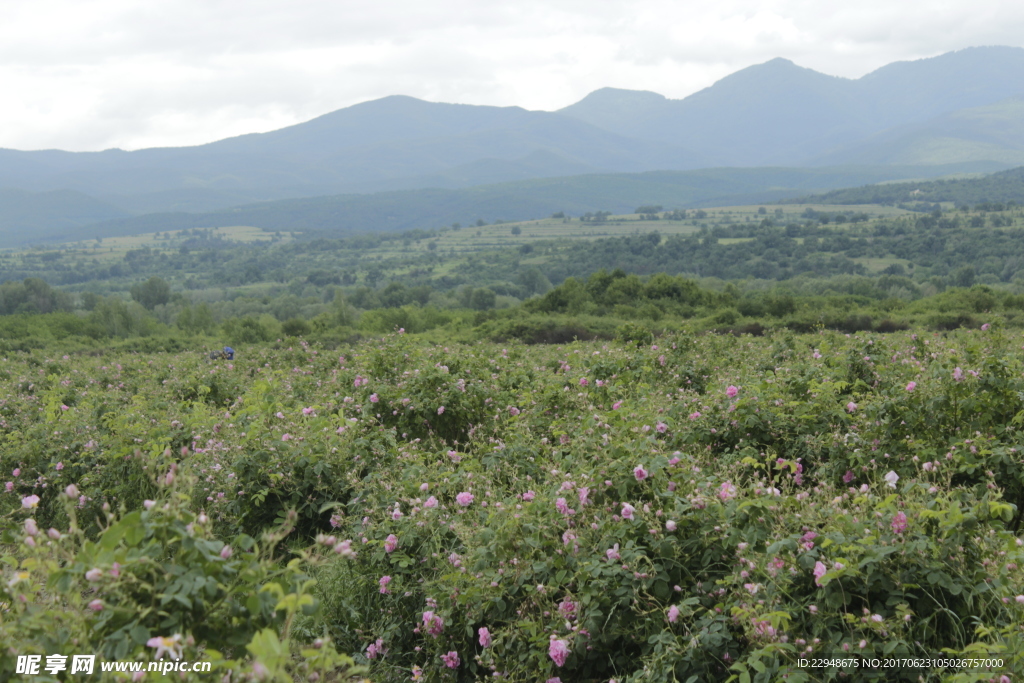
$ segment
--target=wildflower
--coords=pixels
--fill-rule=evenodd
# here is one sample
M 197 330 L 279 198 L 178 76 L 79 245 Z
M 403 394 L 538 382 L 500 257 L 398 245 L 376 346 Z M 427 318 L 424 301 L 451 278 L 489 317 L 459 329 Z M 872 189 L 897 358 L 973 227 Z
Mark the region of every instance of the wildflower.
M 444 406 L 440 406 L 437 410 L 437 414 L 439 415 L 443 415 L 445 411 L 445 407 Z
M 374 393 L 370 395 L 369 399 L 371 403 L 375 403 L 379 402 L 379 398 L 377 394 L 375 393 Z
M 338 554 L 339 554 L 348 559 L 353 559 L 356 557 L 356 553 L 352 550 L 351 545 L 352 541 L 350 539 L 346 539 L 334 546 L 333 551 Z
M 460 659 L 458 653 L 455 651 L 450 651 L 446 654 L 441 655 L 441 658 L 447 668 L 454 669 L 460 665 Z
M 884 477 L 888 487 L 896 489 L 896 485 L 900 478 L 898 474 L 893 471 L 889 471 Z
M 313 408 L 311 407 L 305 407 L 301 410 L 304 416 L 308 416 L 312 415 L 315 416 L 315 412 Z
M 148 647 L 157 648 L 154 657 L 161 660 L 163 656 L 166 652 L 171 655 L 172 659 L 180 659 L 182 654 L 182 647 L 181 642 L 182 638 L 180 634 L 175 634 L 170 637 L 163 637 L 159 636 L 151 638 L 146 643 Z
M 337 528 L 341 525 L 342 519 L 340 514 L 334 513 L 331 517 L 329 521 L 332 528 Z
M 827 567 L 821 562 L 819 561 L 815 563 L 813 573 L 815 580 L 816 585 L 820 586 L 822 585 L 821 580 L 827 572 Z
M 386 655 L 387 650 L 383 645 L 383 639 L 379 638 L 375 642 L 370 644 L 367 648 L 366 654 L 367 658 L 372 660 L 377 658 L 378 656 L 382 657 Z
M 468 492 L 460 492 L 456 497 L 456 501 L 460 506 L 466 507 L 470 505 L 474 500 L 474 495 Z
M 529 490 L 521 495 L 521 499 L 528 502 L 534 500 L 536 493 L 531 490 Z
M 104 604 L 101 599 L 96 599 L 87 604 L 90 609 L 96 612 L 102 611 L 104 608 Z
M 380 578 L 378 582 L 379 586 L 379 592 L 382 594 L 386 594 L 390 593 L 388 586 L 392 579 L 392 576 L 385 575 Z
M 385 541 L 384 548 L 386 552 L 390 554 L 392 552 L 398 547 L 398 537 L 393 534 L 389 534 Z
M 688 416 L 690 420 L 696 420 L 700 418 L 701 417 L 701 413 L 699 411 L 695 411 Z
M 5 487 L 7 493 L 13 491 L 14 486 L 13 482 L 9 481 L 5 483 Z
M 927 472 L 931 472 L 935 470 L 935 464 L 932 462 L 926 462 L 922 465 L 922 469 Z
M 675 623 L 678 619 L 680 611 L 677 605 L 671 605 L 668 610 L 668 619 L 670 623 Z
M 58 540 L 62 538 L 62 534 L 56 529 L 51 527 L 47 533 L 48 537 L 53 540 Z
M 811 614 L 817 614 L 819 608 L 815 605 L 811 605 L 807 607 L 809 608 L 808 609 Z
M 633 519 L 635 508 L 627 503 L 623 503 L 621 513 L 621 517 L 624 519 Z
M 38 527 L 34 519 L 29 518 L 24 521 L 24 526 L 26 533 L 30 536 L 36 536 L 39 531 Z
M 846 405 L 846 409 L 850 414 L 854 413 L 857 409 L 858 407 L 856 403 L 851 401 Z
M 981 330 L 984 331 L 988 331 L 986 330 L 990 329 L 990 324 L 988 323 L 986 323 L 981 326 Z
M 612 410 L 618 410 L 621 406 L 623 402 L 623 401 L 620 400 L 615 402 L 612 405 Z
M 478 641 L 481 647 L 486 648 L 490 647 L 492 642 L 491 636 L 488 629 L 486 627 L 482 627 L 478 629 Z
M 563 515 L 568 516 L 572 514 L 573 512 L 568 506 L 566 499 L 563 497 L 559 497 L 556 501 L 555 505 L 558 512 Z
M 812 358 L 816 359 L 820 359 L 822 356 L 822 354 L 820 354 L 819 349 L 815 348 L 813 354 L 812 353 Z
M 726 501 L 736 496 L 737 491 L 736 487 L 727 480 L 721 484 L 718 495 L 721 500 Z
M 438 502 L 435 496 L 430 496 L 424 503 L 424 508 L 435 508 L 438 506 Z
M 726 390 L 726 394 L 728 398 L 734 398 L 738 393 L 739 389 L 735 386 L 729 385 Z
M 615 543 L 611 549 L 606 550 L 606 556 L 609 561 L 616 561 L 621 559 L 621 556 L 619 552 L 619 544 Z
M 588 487 L 579 487 L 577 491 L 579 500 L 581 506 L 586 506 L 589 502 L 589 498 L 588 498 L 590 490 Z
M 77 488 L 74 484 L 70 484 L 65 488 L 65 493 L 69 498 L 73 498 L 79 495 L 79 492 Z
M 893 516 L 891 526 L 893 531 L 898 534 L 902 534 L 907 529 L 908 525 L 907 517 L 904 512 L 900 511 Z
M 508 411 L 511 416 L 516 416 L 520 414 L 520 410 L 517 407 L 513 406 L 509 406 Z
M 34 495 L 30 495 L 22 498 L 22 509 L 32 509 L 37 508 L 40 500 L 39 496 Z
M 64 465 L 63 462 L 60 462 L 56 463 L 55 468 L 58 472 L 64 469 Z
M 642 465 L 638 465 L 633 471 L 635 477 L 638 481 L 642 481 L 648 477 L 648 472 L 644 469 Z
M 20 468 L 15 468 L 12 472 L 12 476 L 16 478 L 20 476 Z
M 581 377 L 579 380 L 579 385 L 584 387 L 589 385 L 589 381 L 586 377 Z
M 659 433 L 666 433 L 668 426 L 666 423 L 660 421 L 656 423 L 656 431 Z
M 224 545 L 220 553 L 220 558 L 227 560 L 233 555 L 233 551 L 230 545 Z
M 960 367 L 956 367 L 953 372 L 953 379 L 958 382 L 962 381 L 964 377 L 964 373 Z
M 847 470 L 842 479 L 844 483 L 849 484 L 855 477 L 855 476 L 852 470 Z
M 911 392 L 913 392 L 916 388 L 916 382 L 912 381 L 908 383 L 906 387 L 906 391 Z
M 665 526 L 668 532 L 673 532 L 676 530 L 677 526 L 676 522 L 672 520 L 667 520 Z
M 552 638 L 549 645 L 549 655 L 556 665 L 559 667 L 563 666 L 568 658 L 570 651 L 568 642 L 564 640 Z
M 443 619 L 432 611 L 425 611 L 422 615 L 422 622 L 428 633 L 434 637 L 436 637 L 442 633 L 444 625 Z
M 288 433 L 284 433 L 282 436 L 281 441 L 286 442 L 292 439 L 292 436 Z

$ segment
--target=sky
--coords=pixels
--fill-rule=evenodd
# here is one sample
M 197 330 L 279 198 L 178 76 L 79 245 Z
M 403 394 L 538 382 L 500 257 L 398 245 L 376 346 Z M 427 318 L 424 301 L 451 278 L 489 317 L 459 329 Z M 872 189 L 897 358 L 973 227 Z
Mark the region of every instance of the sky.
M 0 11 L 0 147 L 26 150 L 55 148 L 76 151 L 194 145 L 245 133 L 273 130 L 364 101 L 400 93 L 432 101 L 556 110 L 603 86 L 654 91 L 675 99 L 685 97 L 740 69 L 780 57 L 830 75 L 855 79 L 890 62 L 925 58 L 976 45 L 1024 46 L 1024 4 L 1016 0 L 933 0 L 927 4 L 874 0 L 841 3 L 816 0 L 517 0 L 513 2 L 459 0 L 1 0 Z

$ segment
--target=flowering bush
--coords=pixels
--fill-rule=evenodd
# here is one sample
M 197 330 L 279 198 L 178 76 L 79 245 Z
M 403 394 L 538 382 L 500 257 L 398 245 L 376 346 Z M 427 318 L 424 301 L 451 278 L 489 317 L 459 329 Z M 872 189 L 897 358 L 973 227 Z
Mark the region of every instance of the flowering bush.
M 938 337 L 783 333 L 761 339 L 707 336 L 526 348 L 512 344 L 428 348 L 400 334 L 338 354 L 307 347 L 249 350 L 229 367 L 178 355 L 83 359 L 77 364 L 28 358 L 7 360 L 0 428 L 12 436 L 0 457 L 12 568 L 60 545 L 45 546 L 42 529 L 77 526 L 75 558 L 38 569 L 78 599 L 75 619 L 95 626 L 97 648 L 128 647 L 129 657 L 164 647 L 209 647 L 233 662 L 268 628 L 283 642 L 324 637 L 371 669 L 374 680 L 617 680 L 810 680 L 796 662 L 800 655 L 847 653 L 865 656 L 991 653 L 1020 669 L 1024 584 L 1019 510 L 1024 500 L 1024 353 L 997 329 Z M 154 568 L 152 544 L 165 543 L 202 583 L 179 589 Z M 159 618 L 125 595 L 99 596 L 98 588 L 147 584 L 169 597 Z M 964 671 L 957 680 L 998 679 L 1001 671 Z M 119 522 L 109 523 L 102 505 L 126 508 Z M 277 584 L 284 595 L 274 603 L 257 585 Z M 290 535 L 248 542 L 284 525 Z M 72 482 L 80 489 L 72 499 L 61 493 Z M 39 625 L 73 618 L 50 614 Z M 889 673 L 912 680 L 927 672 Z M 295 594 L 292 613 L 278 606 Z

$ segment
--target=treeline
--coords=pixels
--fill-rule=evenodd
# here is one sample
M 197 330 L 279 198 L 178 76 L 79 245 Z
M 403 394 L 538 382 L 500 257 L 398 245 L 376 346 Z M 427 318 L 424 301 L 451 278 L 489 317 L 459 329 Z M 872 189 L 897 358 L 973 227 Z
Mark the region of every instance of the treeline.
M 664 332 L 710 332 L 759 335 L 772 328 L 804 332 L 822 329 L 887 332 L 906 329 L 947 330 L 995 323 L 1024 328 L 1024 297 L 982 285 L 952 288 L 924 297 L 911 278 L 889 275 L 878 277 L 839 276 L 824 280 L 801 279 L 782 285 L 696 280 L 664 273 L 642 276 L 619 269 L 598 271 L 585 278 L 571 278 L 520 305 L 494 308 L 491 293 L 468 289 L 445 301 L 435 295 L 410 301 L 399 297 L 400 287 L 390 287 L 389 306 L 359 308 L 339 290 L 332 301 L 308 301 L 290 295 L 269 301 L 240 297 L 230 302 L 193 302 L 180 293 L 173 293 L 166 302 L 154 303 L 153 294 L 164 292 L 160 282 L 147 281 L 136 288 L 134 300 L 88 294 L 77 298 L 37 281 L 4 284 L 4 302 L 24 301 L 0 319 L 0 353 L 59 345 L 63 349 L 129 348 L 143 350 L 174 350 L 207 346 L 260 344 L 300 338 L 334 347 L 400 329 L 436 340 L 518 340 L 530 343 L 554 343 L 597 338 L 651 339 Z

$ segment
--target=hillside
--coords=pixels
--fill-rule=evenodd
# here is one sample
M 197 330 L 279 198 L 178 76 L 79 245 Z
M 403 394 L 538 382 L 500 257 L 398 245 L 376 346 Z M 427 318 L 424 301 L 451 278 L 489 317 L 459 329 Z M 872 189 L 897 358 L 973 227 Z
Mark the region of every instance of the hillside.
M 332 236 L 371 232 L 384 232 L 443 226 L 458 222 L 466 226 L 481 219 L 487 222 L 544 218 L 559 210 L 577 216 L 587 212 L 604 211 L 626 213 L 643 204 L 659 204 L 667 208 L 688 208 L 719 205 L 768 202 L 803 195 L 813 191 L 939 173 L 992 170 L 987 164 L 957 167 L 895 167 L 800 169 L 774 168 L 748 169 L 715 169 L 696 171 L 662 171 L 634 174 L 596 174 L 547 179 L 536 179 L 459 189 L 426 189 L 292 199 L 244 205 L 227 210 L 199 213 L 158 213 L 103 222 L 76 230 L 61 230 L 32 233 L 30 241 L 66 241 L 189 228 L 247 225 L 273 230 L 319 231 Z M 8 244 L 26 242 L 25 236 L 7 239 Z
M 936 180 L 878 184 L 853 188 L 845 188 L 822 194 L 784 200 L 780 203 L 814 203 L 839 205 L 876 204 L 928 203 L 951 202 L 959 206 L 1011 202 L 1024 206 L 1024 166 L 996 173 L 980 178 L 940 179 Z

